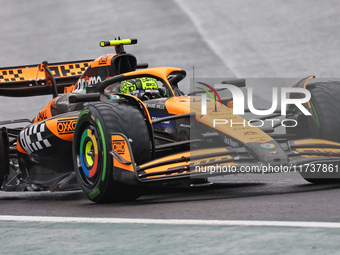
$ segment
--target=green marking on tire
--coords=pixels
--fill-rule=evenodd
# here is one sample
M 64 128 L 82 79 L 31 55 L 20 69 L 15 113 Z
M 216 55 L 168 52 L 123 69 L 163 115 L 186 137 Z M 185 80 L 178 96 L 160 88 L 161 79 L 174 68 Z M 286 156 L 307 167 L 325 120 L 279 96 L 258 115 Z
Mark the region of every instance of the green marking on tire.
M 317 121 L 318 127 L 320 128 L 321 127 L 320 122 L 316 111 L 314 107 L 314 106 L 310 100 L 310 103 L 312 107 L 313 112 Z
M 102 140 L 103 148 L 103 168 L 102 181 L 106 180 L 105 179 L 106 171 L 106 149 L 105 138 L 103 130 L 101 124 L 97 118 L 96 122 L 100 131 L 101 136 Z
M 82 116 L 84 114 L 86 114 L 90 112 L 88 111 L 90 110 L 86 109 L 84 110 L 79 114 L 78 118 Z
M 83 145 L 85 140 L 87 136 L 87 132 L 86 131 L 88 130 L 84 131 L 81 137 L 80 145 L 79 149 L 80 148 L 79 154 L 81 154 L 81 150 L 83 149 Z
M 86 114 L 90 112 L 88 111 L 90 110 L 86 109 L 82 111 L 78 116 L 76 124 L 77 126 L 78 121 L 83 114 Z
M 100 191 L 98 187 L 97 188 L 90 193 L 89 192 L 89 196 L 92 200 L 93 199 L 99 195 L 100 193 Z

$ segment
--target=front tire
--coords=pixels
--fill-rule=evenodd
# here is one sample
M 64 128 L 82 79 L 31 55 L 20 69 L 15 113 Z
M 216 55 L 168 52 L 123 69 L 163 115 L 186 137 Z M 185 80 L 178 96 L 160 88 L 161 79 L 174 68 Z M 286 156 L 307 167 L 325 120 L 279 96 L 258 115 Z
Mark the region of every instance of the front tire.
M 108 102 L 100 102 L 87 106 L 79 115 L 74 134 L 73 147 L 73 155 L 74 166 L 78 182 L 85 195 L 93 202 L 102 203 L 125 201 L 132 200 L 138 197 L 139 193 L 136 187 L 125 184 L 114 180 L 114 172 L 113 159 L 109 152 L 112 150 L 111 139 L 111 133 L 115 132 L 123 134 L 133 142 L 130 144 L 136 164 L 141 164 L 151 159 L 149 135 L 146 124 L 142 115 L 137 108 L 123 101 L 119 102 Z

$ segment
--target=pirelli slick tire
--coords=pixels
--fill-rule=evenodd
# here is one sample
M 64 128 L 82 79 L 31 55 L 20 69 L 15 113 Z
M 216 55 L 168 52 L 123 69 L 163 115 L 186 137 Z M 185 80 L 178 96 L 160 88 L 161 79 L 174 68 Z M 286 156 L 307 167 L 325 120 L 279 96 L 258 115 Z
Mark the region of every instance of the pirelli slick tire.
M 311 93 L 311 98 L 310 102 L 312 109 L 312 114 L 316 122 L 318 133 L 317 131 L 319 137 L 313 137 L 340 143 L 340 82 L 332 81 L 330 82 L 320 82 L 311 84 L 307 87 Z M 302 172 L 301 174 L 304 179 L 315 184 L 336 183 L 340 183 L 340 162 L 329 162 L 329 167 L 322 172 L 309 169 L 312 171 Z
M 135 187 L 114 180 L 113 156 L 109 153 L 112 150 L 111 133 L 120 133 L 124 135 L 132 141 L 130 144 L 136 164 L 141 164 L 151 159 L 149 134 L 143 116 L 137 108 L 125 102 L 112 102 L 108 101 L 95 103 L 88 106 L 82 111 L 78 118 L 75 130 L 73 144 L 73 156 L 74 166 L 78 182 L 82 190 L 91 201 L 99 203 L 106 203 L 133 200 L 139 196 L 138 192 Z

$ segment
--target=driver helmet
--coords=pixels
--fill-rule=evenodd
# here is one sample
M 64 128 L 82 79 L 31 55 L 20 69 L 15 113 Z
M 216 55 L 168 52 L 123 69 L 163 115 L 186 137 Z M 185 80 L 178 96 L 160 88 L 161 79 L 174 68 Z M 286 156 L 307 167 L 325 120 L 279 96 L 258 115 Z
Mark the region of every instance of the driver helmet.
M 146 77 L 142 77 L 144 78 L 139 78 L 127 80 L 125 81 L 121 84 L 120 93 L 129 94 L 135 96 L 140 99 L 142 98 L 145 99 L 150 99 L 157 98 L 161 97 L 158 89 L 158 85 L 155 79 L 154 78 Z

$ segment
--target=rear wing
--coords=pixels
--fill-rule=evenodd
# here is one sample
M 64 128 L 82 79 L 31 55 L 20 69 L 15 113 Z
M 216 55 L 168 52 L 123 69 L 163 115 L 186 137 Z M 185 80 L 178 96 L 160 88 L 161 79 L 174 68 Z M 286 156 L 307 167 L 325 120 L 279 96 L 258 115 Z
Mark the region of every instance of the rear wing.
M 93 60 L 84 60 L 80 61 L 75 61 L 55 63 L 50 63 L 44 62 L 39 65 L 32 65 L 0 68 L 0 96 L 9 96 L 20 97 L 55 94 L 55 90 L 60 93 L 64 93 L 64 88 L 75 84 L 80 77 L 90 65 Z M 50 83 L 51 79 L 55 79 L 55 86 Z

